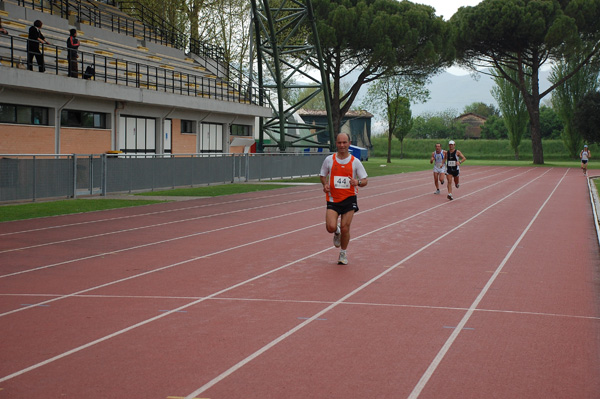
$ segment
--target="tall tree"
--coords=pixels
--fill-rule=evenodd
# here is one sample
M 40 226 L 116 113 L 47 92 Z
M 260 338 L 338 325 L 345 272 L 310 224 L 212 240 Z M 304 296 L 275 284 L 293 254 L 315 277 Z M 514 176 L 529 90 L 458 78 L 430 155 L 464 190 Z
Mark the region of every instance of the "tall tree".
M 425 102 L 429 97 L 429 92 L 426 88 L 427 81 L 423 79 L 409 77 L 401 75 L 386 75 L 369 86 L 367 93 L 362 105 L 364 109 L 371 110 L 372 113 L 380 118 L 384 119 L 388 126 L 388 142 L 387 163 L 391 163 L 391 147 L 392 135 L 397 131 L 397 124 L 403 122 L 402 116 L 406 116 L 404 105 L 398 98 L 405 98 L 409 101 L 408 110 L 410 116 L 410 102 Z M 412 125 L 412 117 L 409 116 L 410 122 L 410 126 L 399 138 L 401 142 L 401 155 L 402 153 L 402 143 L 405 136 L 409 132 Z M 406 120 L 404 126 L 408 126 Z
M 413 122 L 413 126 L 409 135 L 413 138 L 428 139 L 459 139 L 464 138 L 467 125 L 461 122 L 457 119 L 458 115 L 457 111 L 449 108 L 448 110 L 440 112 L 434 114 L 428 113 L 420 115 L 414 118 Z
M 451 42 L 451 32 L 449 26 L 442 18 L 435 15 L 433 8 L 407 1 L 385 0 L 313 0 L 313 4 L 326 71 L 332 82 L 330 98 L 334 131 L 339 131 L 342 118 L 352 105 L 363 85 L 390 74 L 420 77 L 424 78 L 435 73 L 452 62 L 454 54 Z M 351 75 L 354 83 L 345 95 L 339 96 L 341 80 Z
M 389 136 L 391 139 L 392 133 L 400 142 L 400 158 L 403 158 L 403 141 L 407 134 L 409 133 L 413 126 L 412 113 L 410 109 L 410 100 L 406 97 L 397 97 L 392 101 L 388 110 L 388 119 L 393 121 L 393 123 L 389 125 L 395 127 L 389 132 Z M 388 163 L 390 163 L 390 155 L 388 151 Z
M 600 65 L 596 62 L 591 62 L 580 69 L 568 80 L 556 88 L 552 96 L 552 105 L 563 122 L 564 126 L 561 136 L 564 144 L 572 158 L 578 158 L 580 150 L 583 144 L 583 139 L 580 133 L 574 126 L 573 121 L 573 117 L 577 104 L 584 95 L 598 89 L 598 77 L 600 70 Z M 570 73 L 581 62 L 580 55 L 574 55 L 576 57 L 562 60 L 553 66 L 549 79 L 550 82 L 555 83 L 562 80 L 562 78 Z
M 493 74 L 496 85 L 492 90 L 492 94 L 498 103 L 503 116 L 503 118 L 508 134 L 510 144 L 515 154 L 515 159 L 519 160 L 519 153 L 518 149 L 522 138 L 527 130 L 529 119 L 527 109 L 524 98 L 518 87 L 512 84 L 506 79 L 502 75 L 501 71 L 497 71 Z M 518 71 L 513 69 L 509 69 L 505 72 L 514 80 L 519 80 Z M 531 83 L 526 73 L 525 76 L 525 86 L 529 89 Z
M 475 102 L 471 104 L 466 106 L 463 111 L 463 114 L 472 113 L 488 118 L 492 116 L 500 116 L 498 109 L 492 104 L 488 105 L 484 103 L 480 102 Z
M 533 160 L 535 164 L 544 164 L 543 151 L 540 130 L 539 105 L 541 99 L 572 76 L 600 51 L 600 0 L 484 0 L 475 7 L 461 7 L 453 16 L 450 21 L 456 29 L 456 46 L 461 64 L 475 70 L 494 67 L 501 76 L 519 89 L 523 96 L 529 114 L 532 143 Z M 574 67 L 572 72 L 540 94 L 539 85 L 539 68 L 548 61 L 557 61 L 572 53 L 580 53 L 582 62 Z M 528 73 L 532 87 L 528 89 L 525 77 Z M 517 79 L 512 77 L 511 70 L 516 72 Z
M 600 92 L 596 91 L 595 92 L 591 92 L 585 95 L 578 104 L 574 117 L 575 127 L 579 130 L 586 141 L 590 143 L 600 143 Z

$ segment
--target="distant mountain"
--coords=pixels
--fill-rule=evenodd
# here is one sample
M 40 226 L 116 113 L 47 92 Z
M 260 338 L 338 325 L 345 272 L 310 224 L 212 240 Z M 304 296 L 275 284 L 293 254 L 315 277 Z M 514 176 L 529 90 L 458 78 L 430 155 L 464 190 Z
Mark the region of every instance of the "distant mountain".
M 460 114 L 466 106 L 476 102 L 481 102 L 497 106 L 497 103 L 491 94 L 491 90 L 495 85 L 491 77 L 480 73 L 475 79 L 470 75 L 456 75 L 446 71 L 433 77 L 430 84 L 427 86 L 430 92 L 430 98 L 425 104 L 412 104 L 411 109 L 414 117 L 426 113 L 437 113 L 451 109 Z M 540 92 L 546 90 L 551 84 L 547 81 L 551 70 L 540 71 L 539 82 L 540 80 Z M 362 87 L 353 106 L 360 106 L 368 89 L 368 84 Z M 374 133 L 379 133 L 381 129 L 381 122 L 374 120 L 372 127 Z M 351 74 L 346 80 L 351 82 L 353 78 Z M 373 110 L 365 109 L 373 114 Z
M 486 104 L 493 104 L 497 107 L 497 103 L 490 92 L 495 85 L 492 78 L 489 75 L 479 74 L 476 79 L 469 75 L 454 75 L 448 72 L 445 72 L 432 78 L 428 88 L 430 91 L 430 100 L 423 104 L 413 104 L 411 108 L 415 116 L 425 113 L 435 113 L 451 109 L 461 113 L 465 106 L 469 105 L 475 102 L 482 102 Z M 549 70 L 547 71 L 540 71 L 540 92 L 545 90 L 551 85 L 548 81 Z

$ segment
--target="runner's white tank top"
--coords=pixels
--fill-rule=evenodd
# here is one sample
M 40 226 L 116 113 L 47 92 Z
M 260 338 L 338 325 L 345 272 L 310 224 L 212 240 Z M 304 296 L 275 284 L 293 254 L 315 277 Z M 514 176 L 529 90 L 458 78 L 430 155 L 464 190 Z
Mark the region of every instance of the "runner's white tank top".
M 582 153 L 581 160 L 588 160 L 588 158 L 589 152 L 587 151 L 583 151 Z
M 435 167 L 440 168 L 443 166 L 444 155 L 443 151 L 438 154 L 439 153 L 434 152 L 434 163 Z

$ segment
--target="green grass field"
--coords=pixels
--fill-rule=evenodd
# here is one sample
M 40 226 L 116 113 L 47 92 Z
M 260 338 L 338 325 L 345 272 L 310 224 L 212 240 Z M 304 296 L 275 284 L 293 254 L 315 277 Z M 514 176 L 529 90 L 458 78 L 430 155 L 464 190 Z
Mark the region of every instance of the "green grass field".
M 223 184 L 199 187 L 183 188 L 171 190 L 155 191 L 147 192 L 136 194 L 138 196 L 189 196 L 210 197 L 250 192 L 269 190 L 285 187 L 289 187 L 289 185 L 279 184 L 259 184 L 261 183 L 245 184 L 236 183 L 234 184 Z
M 0 222 L 85 212 L 144 205 L 156 203 L 165 201 L 147 200 L 141 199 L 145 196 L 190 196 L 209 197 L 256 191 L 271 190 L 290 186 L 283 184 L 261 183 L 252 182 L 247 184 L 242 183 L 217 185 L 140 193 L 140 200 L 127 200 L 96 198 L 92 199 L 72 199 L 0 206 Z M 363 163 L 369 176 L 372 177 L 412 172 L 432 169 L 427 156 L 417 159 L 392 159 L 392 163 L 387 163 L 385 157 L 372 157 Z M 530 160 L 515 161 L 491 160 L 477 160 L 469 158 L 469 154 L 465 154 L 469 160 L 464 165 L 508 166 L 515 167 L 529 167 L 534 166 Z M 552 161 L 538 167 L 580 167 L 579 161 Z M 319 183 L 319 176 L 281 180 L 272 183 Z M 599 169 L 600 165 L 596 165 L 592 162 L 589 166 L 590 169 Z M 599 184 L 597 178 L 595 184 Z
M 0 222 L 61 215 L 87 212 L 119 208 L 152 204 L 166 201 L 146 200 L 133 201 L 129 200 L 101 199 L 73 199 L 71 200 L 63 200 L 0 206 Z

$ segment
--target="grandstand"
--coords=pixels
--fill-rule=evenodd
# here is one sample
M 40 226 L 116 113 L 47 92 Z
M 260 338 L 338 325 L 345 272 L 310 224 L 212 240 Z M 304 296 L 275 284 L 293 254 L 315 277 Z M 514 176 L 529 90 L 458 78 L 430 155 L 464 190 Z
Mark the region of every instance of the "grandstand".
M 98 154 L 116 150 L 128 154 L 174 154 L 242 152 L 251 140 L 235 140 L 242 146 L 230 145 L 235 138 L 253 139 L 256 118 L 271 116 L 271 108 L 258 106 L 258 96 L 249 81 L 224 63 L 221 49 L 192 40 L 141 8 L 137 2 L 121 2 L 120 7 L 90 0 L 2 0 L 0 4 L 0 19 L 10 35 L 0 35 L 0 154 Z M 40 73 L 34 60 L 33 71 L 26 70 L 28 28 L 38 19 L 43 22 L 42 32 L 51 45 L 43 45 L 46 72 Z M 76 28 L 80 42 L 77 79 L 68 77 L 66 41 L 72 28 Z M 84 74 L 88 67 L 94 68 L 94 76 L 84 80 Z

